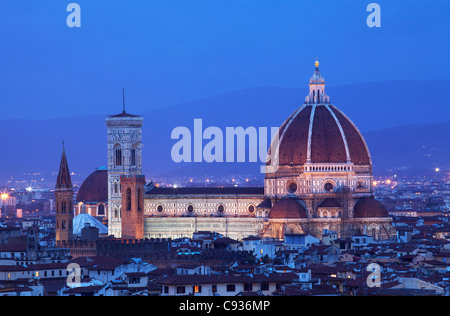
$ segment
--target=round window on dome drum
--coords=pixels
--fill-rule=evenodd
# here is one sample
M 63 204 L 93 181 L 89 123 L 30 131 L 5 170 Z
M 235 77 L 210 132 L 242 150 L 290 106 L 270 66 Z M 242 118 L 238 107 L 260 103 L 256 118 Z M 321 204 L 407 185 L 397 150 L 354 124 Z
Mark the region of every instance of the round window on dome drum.
M 219 213 L 223 213 L 225 210 L 223 205 L 222 204 L 218 206 L 217 210 Z
M 333 192 L 334 190 L 334 185 L 332 183 L 328 182 L 326 184 L 325 182 L 324 189 L 327 192 Z
M 193 213 L 194 211 L 194 207 L 191 205 L 189 205 L 187 209 L 188 214 L 189 213 Z
M 288 188 L 287 188 L 289 193 L 294 194 L 297 190 L 298 186 L 297 185 L 295 182 L 291 182 L 288 184 Z
M 163 213 L 164 211 L 164 207 L 162 205 L 158 205 L 157 208 L 157 212 L 159 213 Z
M 254 205 L 250 205 L 248 208 L 248 212 L 250 213 L 254 213 L 255 209 Z

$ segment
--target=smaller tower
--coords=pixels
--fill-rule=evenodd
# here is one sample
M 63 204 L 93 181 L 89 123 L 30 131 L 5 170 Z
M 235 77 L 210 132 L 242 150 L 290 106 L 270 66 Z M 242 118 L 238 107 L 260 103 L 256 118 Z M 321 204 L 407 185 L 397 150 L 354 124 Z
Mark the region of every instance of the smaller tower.
M 55 189 L 56 217 L 56 245 L 58 245 L 65 241 L 69 241 L 73 239 L 73 219 L 74 215 L 73 210 L 73 200 L 74 192 L 66 156 L 64 145 L 63 143 L 63 149 L 57 181 Z
M 120 178 L 122 202 L 122 219 L 121 223 L 122 231 L 122 238 L 129 239 L 144 239 L 144 197 L 145 175 L 122 175 Z

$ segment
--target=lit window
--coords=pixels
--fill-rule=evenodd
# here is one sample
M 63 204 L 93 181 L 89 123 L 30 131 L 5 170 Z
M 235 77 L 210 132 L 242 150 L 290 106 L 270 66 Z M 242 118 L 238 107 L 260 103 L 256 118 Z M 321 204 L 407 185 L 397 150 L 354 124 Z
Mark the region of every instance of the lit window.
M 193 287 L 194 294 L 195 293 L 201 293 L 201 286 L 197 286 L 199 285 Z

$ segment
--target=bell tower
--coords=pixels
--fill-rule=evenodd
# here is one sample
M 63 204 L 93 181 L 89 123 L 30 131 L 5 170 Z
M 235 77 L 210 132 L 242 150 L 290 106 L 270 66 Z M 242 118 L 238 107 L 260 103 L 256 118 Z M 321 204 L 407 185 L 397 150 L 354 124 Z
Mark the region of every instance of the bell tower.
M 144 193 L 145 179 L 144 175 L 124 175 L 120 177 L 122 192 L 122 219 L 121 223 L 122 231 L 122 238 L 131 239 L 144 239 Z
M 119 114 L 106 117 L 107 133 L 108 176 L 108 226 L 109 234 L 117 238 L 122 238 L 122 226 L 121 224 L 123 211 L 122 206 L 122 193 L 120 176 L 142 175 L 142 132 L 143 118 L 139 116 L 127 113 L 125 109 L 125 98 L 123 98 L 123 111 Z
M 73 239 L 73 220 L 74 214 L 73 209 L 73 200 L 74 192 L 66 156 L 64 144 L 63 145 L 63 149 L 57 181 L 55 188 L 56 217 L 56 244 L 57 246 L 63 242 L 69 241 Z

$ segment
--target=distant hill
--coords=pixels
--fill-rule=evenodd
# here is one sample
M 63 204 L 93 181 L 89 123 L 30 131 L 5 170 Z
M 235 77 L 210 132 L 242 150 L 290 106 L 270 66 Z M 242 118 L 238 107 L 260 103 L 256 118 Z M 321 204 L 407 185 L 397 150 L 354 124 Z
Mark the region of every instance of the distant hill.
M 373 158 L 375 173 L 382 173 L 392 169 L 406 171 L 429 170 L 439 165 L 442 169 L 450 167 L 450 122 L 444 123 L 450 119 L 450 96 L 444 92 L 450 90 L 450 81 L 395 81 L 391 82 L 369 83 L 327 88 L 327 93 L 331 98 L 331 102 L 348 115 L 364 134 Z M 215 174 L 247 174 L 258 173 L 260 163 L 246 164 L 242 163 L 204 164 L 194 163 L 186 165 L 175 164 L 171 159 L 171 149 L 175 141 L 170 136 L 174 127 L 187 126 L 192 132 L 194 119 L 200 117 L 203 121 L 203 127 L 216 126 L 220 128 L 242 126 L 266 127 L 279 126 L 297 108 L 302 104 L 307 92 L 306 88 L 252 88 L 210 98 L 170 106 L 142 114 L 144 118 L 144 169 L 147 177 L 160 176 Z M 0 161 L 0 180 L 30 172 L 41 172 L 47 176 L 58 169 L 62 143 L 64 139 L 71 170 L 77 172 L 82 179 L 87 177 L 95 168 L 106 165 L 106 134 L 105 117 L 88 116 L 48 120 L 0 120 L 0 131 L 2 135 Z M 131 105 L 128 110 L 133 113 Z

